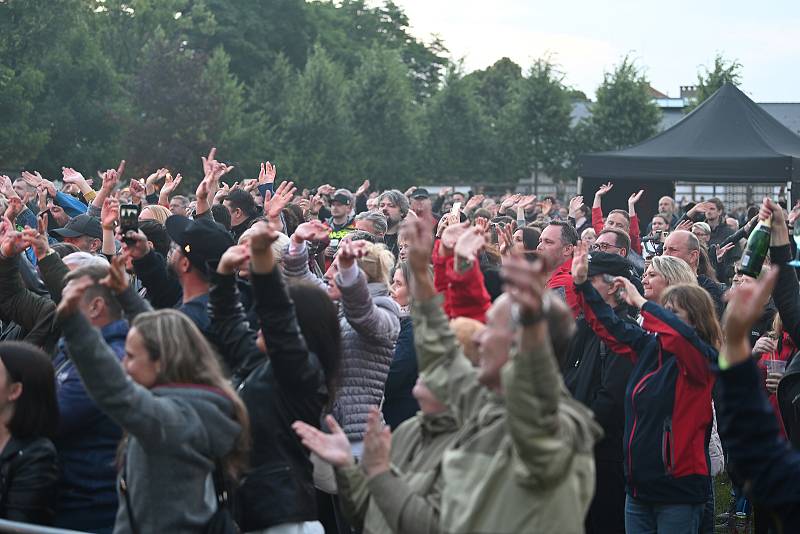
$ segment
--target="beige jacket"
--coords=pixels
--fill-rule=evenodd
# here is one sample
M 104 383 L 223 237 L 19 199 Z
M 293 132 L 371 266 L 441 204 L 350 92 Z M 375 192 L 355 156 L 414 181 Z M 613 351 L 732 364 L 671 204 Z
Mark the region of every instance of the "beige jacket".
M 502 371 L 503 396 L 491 393 L 477 382 L 477 373 L 458 346 L 442 308 L 441 295 L 428 300 L 415 302 L 412 314 L 420 373 L 431 391 L 464 422 L 457 439 L 444 454 L 442 469 L 443 487 L 440 506 L 440 527 L 442 532 L 479 534 L 562 533 L 583 533 L 584 521 L 595 487 L 593 447 L 603 431 L 593 420 L 592 413 L 568 394 L 559 375 L 550 343 L 544 343 L 531 351 L 517 353 Z

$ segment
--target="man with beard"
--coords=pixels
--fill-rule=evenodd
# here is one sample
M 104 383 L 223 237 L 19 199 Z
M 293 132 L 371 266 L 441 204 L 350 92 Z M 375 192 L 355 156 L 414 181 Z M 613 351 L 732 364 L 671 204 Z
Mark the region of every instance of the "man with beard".
M 384 236 L 384 243 L 394 255 L 396 259 L 399 255 L 398 236 L 400 224 L 407 216 L 410 208 L 408 199 L 400 190 L 388 190 L 381 194 L 378 199 L 380 209 L 387 219 L 388 227 Z
M 134 271 L 141 281 L 154 308 L 176 308 L 192 319 L 201 331 L 206 333 L 209 325 L 209 319 L 207 310 L 209 287 L 207 261 L 218 260 L 227 249 L 234 244 L 229 232 L 209 218 L 190 219 L 180 215 L 173 215 L 166 219 L 166 231 L 173 242 L 166 259 L 153 249 L 142 231 L 129 231 L 125 236 L 131 240 L 123 246 L 133 260 Z

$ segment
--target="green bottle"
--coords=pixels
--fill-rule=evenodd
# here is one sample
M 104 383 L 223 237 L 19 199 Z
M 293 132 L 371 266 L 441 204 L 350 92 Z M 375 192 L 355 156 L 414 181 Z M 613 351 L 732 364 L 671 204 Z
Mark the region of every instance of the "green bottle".
M 771 217 L 764 220 L 760 220 L 756 228 L 750 235 L 747 242 L 746 247 L 741 259 L 741 263 L 740 272 L 753 278 L 758 278 L 761 273 L 762 267 L 770 246 Z

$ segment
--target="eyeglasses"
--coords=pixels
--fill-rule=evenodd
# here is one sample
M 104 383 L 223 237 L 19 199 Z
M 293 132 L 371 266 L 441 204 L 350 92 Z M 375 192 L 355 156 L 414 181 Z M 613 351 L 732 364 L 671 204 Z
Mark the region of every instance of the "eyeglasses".
M 602 251 L 604 252 L 611 248 L 619 249 L 622 248 L 608 243 L 594 243 L 590 248 L 590 250 L 595 251 Z

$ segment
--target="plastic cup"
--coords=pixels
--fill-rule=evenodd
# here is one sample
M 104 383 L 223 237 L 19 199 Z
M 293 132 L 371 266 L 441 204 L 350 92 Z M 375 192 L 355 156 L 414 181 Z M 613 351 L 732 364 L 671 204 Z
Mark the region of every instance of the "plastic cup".
M 782 376 L 785 374 L 786 366 L 786 361 L 784 360 L 768 359 L 764 361 L 768 374 L 776 374 Z

